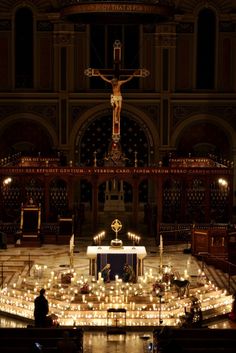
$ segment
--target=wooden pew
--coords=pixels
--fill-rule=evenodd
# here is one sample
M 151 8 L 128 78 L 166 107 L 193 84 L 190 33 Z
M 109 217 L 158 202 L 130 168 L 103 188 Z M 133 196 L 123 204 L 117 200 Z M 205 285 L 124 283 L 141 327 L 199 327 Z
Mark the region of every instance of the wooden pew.
M 155 329 L 153 333 L 153 347 L 154 345 L 153 353 L 158 353 L 158 346 L 162 345 L 166 347 L 169 345 L 170 351 L 174 346 L 174 353 L 203 353 L 207 352 L 218 353 L 224 352 L 225 353 L 231 353 L 235 352 L 236 340 L 236 329 L 220 329 L 198 328 L 186 328 L 166 327 L 161 330 L 160 328 Z M 167 352 L 164 349 L 163 352 Z
M 0 349 L 1 353 L 39 353 L 40 351 L 37 347 L 36 343 L 43 348 L 42 352 L 47 353 L 52 353 L 57 351 L 58 343 L 62 338 L 65 331 L 69 332 L 69 335 L 76 345 L 78 353 L 83 353 L 83 330 L 80 328 L 68 327 L 46 328 L 38 328 L 31 327 L 27 328 L 0 328 L 0 341 L 1 347 Z

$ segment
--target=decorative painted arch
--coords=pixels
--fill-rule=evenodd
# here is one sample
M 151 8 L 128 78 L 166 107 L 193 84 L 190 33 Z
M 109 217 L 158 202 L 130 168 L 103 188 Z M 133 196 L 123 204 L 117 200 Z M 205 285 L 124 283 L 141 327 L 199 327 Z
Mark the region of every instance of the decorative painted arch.
M 146 113 L 128 104 L 124 103 L 123 105 L 122 114 L 124 120 L 126 116 L 127 117 L 136 122 L 142 129 L 146 137 L 149 147 L 149 151 L 152 155 L 153 160 L 156 160 L 158 151 L 160 138 L 158 130 L 156 126 L 150 118 Z M 74 156 L 71 156 L 71 158 L 75 157 L 76 151 L 76 146 L 79 146 L 82 138 L 88 127 L 92 122 L 99 118 L 110 115 L 112 116 L 110 106 L 106 103 L 102 104 L 99 104 L 88 110 L 80 117 L 73 128 L 70 136 L 69 141 L 70 146 L 74 146 Z M 122 137 L 122 130 L 121 135 Z
M 222 130 L 225 134 L 225 135 L 228 140 L 229 147 L 231 147 L 231 152 L 236 146 L 235 137 L 236 139 L 235 133 L 231 126 L 225 121 L 215 116 L 209 115 L 197 115 L 189 118 L 188 118 L 179 124 L 174 131 L 174 132 L 171 137 L 171 146 L 176 148 L 186 129 L 196 126 L 201 123 L 206 123 L 211 124 Z
M 8 129 L 10 129 L 13 125 L 18 123 L 18 122 L 22 123 L 23 119 L 33 122 L 36 125 L 41 127 L 44 132 L 45 130 L 45 136 L 49 137 L 48 138 L 48 142 L 52 143 L 51 144 L 51 148 L 57 148 L 58 144 L 58 138 L 56 133 L 52 126 L 44 119 L 40 116 L 28 113 L 21 113 L 16 115 L 16 114 L 9 116 L 5 118 L 0 121 L 0 132 L 1 130 L 0 136 Z
M 177 0 L 176 3 L 176 7 L 177 7 L 183 11 L 189 13 L 196 15 L 196 11 L 197 12 L 201 9 L 208 6 L 209 7 L 217 9 L 217 11 L 225 12 L 229 12 L 232 8 L 232 1 L 230 0 L 213 0 L 215 1 L 209 0 L 210 1 L 202 0 L 187 0 L 181 1 L 181 2 Z
M 47 11 L 54 6 L 55 8 L 55 0 L 27 0 L 23 1 L 19 0 L 1 0 L 0 5 L 0 12 L 8 12 L 12 10 L 13 9 L 18 8 L 23 6 L 27 6 L 30 7 L 35 10 L 42 11 Z

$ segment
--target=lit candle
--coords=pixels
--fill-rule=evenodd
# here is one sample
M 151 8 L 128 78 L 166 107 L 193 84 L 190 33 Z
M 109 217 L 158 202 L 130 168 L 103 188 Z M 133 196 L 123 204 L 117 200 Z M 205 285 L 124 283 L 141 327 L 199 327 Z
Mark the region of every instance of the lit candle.
M 163 250 L 163 238 L 161 234 L 160 237 L 160 250 Z

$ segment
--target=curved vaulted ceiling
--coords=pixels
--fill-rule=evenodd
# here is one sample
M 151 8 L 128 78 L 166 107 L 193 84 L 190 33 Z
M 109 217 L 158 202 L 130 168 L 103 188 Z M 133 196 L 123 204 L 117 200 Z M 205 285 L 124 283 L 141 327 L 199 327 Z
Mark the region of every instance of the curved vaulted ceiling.
M 16 7 L 17 6 L 23 6 L 28 4 L 31 5 L 36 8 L 40 11 L 44 12 L 47 11 L 51 11 L 54 7 L 55 9 L 58 7 L 58 3 L 60 3 L 56 0 L 24 0 L 26 1 L 18 0 L 1 0 L 0 3 L 0 12 L 8 12 L 12 10 L 12 8 Z
M 211 6 L 212 5 L 219 9 L 223 12 L 228 12 L 233 9 L 231 8 L 236 8 L 236 0 L 188 0 L 175 0 L 175 6 L 180 9 L 184 12 L 190 13 L 194 13 L 193 12 L 195 8 L 203 5 L 207 6 Z

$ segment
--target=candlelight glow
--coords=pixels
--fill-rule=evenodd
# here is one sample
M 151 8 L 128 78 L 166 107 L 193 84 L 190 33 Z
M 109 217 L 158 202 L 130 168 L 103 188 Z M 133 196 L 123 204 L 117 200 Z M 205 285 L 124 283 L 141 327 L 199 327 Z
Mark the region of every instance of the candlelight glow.
M 160 281 L 167 277 L 171 272 L 171 267 L 165 267 L 161 278 L 157 277 L 151 268 L 138 278 L 138 283 L 123 283 L 121 279 L 117 276 L 115 281 L 109 284 L 105 284 L 99 272 L 97 281 L 96 279 L 77 274 L 75 270 L 58 272 L 49 270 L 46 266 L 34 265 L 32 270 L 33 278 L 20 276 L 9 286 L 4 287 L 1 291 L 0 302 L 0 310 L 4 312 L 20 316 L 26 318 L 33 319 L 34 299 L 41 287 L 47 288 L 47 297 L 49 301 L 50 312 L 58 316 L 58 321 L 60 325 L 70 325 L 75 322 L 79 326 L 107 326 L 107 309 L 112 308 L 121 309 L 126 309 L 126 325 L 131 326 L 155 326 L 159 324 L 160 304 L 162 320 L 165 325 L 178 325 L 181 317 L 184 313 L 185 308 L 189 310 L 191 303 L 191 298 L 195 296 L 200 301 L 204 318 L 208 318 L 231 311 L 232 297 L 224 290 L 218 289 L 214 284 L 207 282 L 204 273 L 200 271 L 198 280 L 201 281 L 201 286 L 191 286 L 189 297 L 185 295 L 179 298 L 170 282 L 161 282 L 163 285 L 161 297 L 153 288 L 154 281 Z M 186 273 L 182 275 L 185 277 Z

